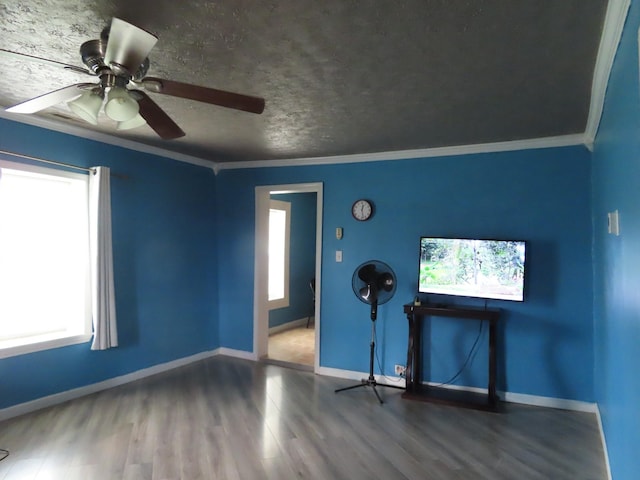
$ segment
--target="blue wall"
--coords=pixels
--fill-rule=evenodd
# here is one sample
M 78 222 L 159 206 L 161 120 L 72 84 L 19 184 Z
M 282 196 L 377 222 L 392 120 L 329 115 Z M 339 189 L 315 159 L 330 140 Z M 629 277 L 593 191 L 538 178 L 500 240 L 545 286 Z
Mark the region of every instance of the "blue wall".
M 84 165 L 106 164 L 128 179 L 113 180 L 115 266 L 122 347 L 108 352 L 90 352 L 85 344 L 1 360 L 2 388 L 2 407 L 15 404 L 222 346 L 245 351 L 252 351 L 253 318 L 252 289 L 254 261 L 254 186 L 324 181 L 324 213 L 321 366 L 360 371 L 368 370 L 369 308 L 357 300 L 350 289 L 352 272 L 361 262 L 376 258 L 391 264 L 399 278 L 396 296 L 380 308 L 377 326 L 379 355 L 385 373 L 391 373 L 394 364 L 405 362 L 407 327 L 402 308 L 416 293 L 419 236 L 430 235 L 524 239 L 529 242 L 526 303 L 489 302 L 504 309 L 499 386 L 501 390 L 593 402 L 593 355 L 590 184 L 590 153 L 581 147 L 441 158 L 304 167 L 222 171 L 216 179 L 210 170 L 5 121 L 0 142 L 3 149 Z M 458 369 L 474 339 L 477 329 L 442 319 L 428 333 L 433 349 L 428 371 L 433 381 L 445 380 Z M 374 200 L 376 215 L 368 222 L 355 222 L 349 213 L 352 202 L 361 196 Z M 486 380 L 486 358 L 481 352 L 459 383 L 482 387 Z M 335 263 L 336 249 L 344 250 L 344 262 Z M 344 227 L 344 239 L 335 240 L 334 229 Z M 234 208 L 224 208 L 231 199 Z
M 398 289 L 394 298 L 380 308 L 377 324 L 379 356 L 386 374 L 392 373 L 394 364 L 406 361 L 407 324 L 401 305 L 413 299 L 417 286 L 419 236 L 428 235 L 523 239 L 529 241 L 526 302 L 522 304 L 494 301 L 490 305 L 504 308 L 499 389 L 515 392 L 593 402 L 593 337 L 591 252 L 590 153 L 582 147 L 371 163 L 245 170 L 224 170 L 218 176 L 218 199 L 234 198 L 234 214 L 220 214 L 220 229 L 237 242 L 219 242 L 220 294 L 220 343 L 226 347 L 248 351 L 252 350 L 253 308 L 251 299 L 238 293 L 253 282 L 254 190 L 256 186 L 323 181 L 324 187 L 322 282 L 321 366 L 360 371 L 368 371 L 369 320 L 368 307 L 356 299 L 351 290 L 351 276 L 357 266 L 368 259 L 379 259 L 391 265 L 398 276 Z M 461 364 L 476 335 L 476 329 L 442 319 L 429 333 L 434 352 L 429 372 L 433 381 L 446 380 Z M 361 223 L 351 219 L 350 208 L 355 198 L 371 198 L 377 211 L 371 221 Z M 482 352 L 460 382 L 472 386 L 486 386 L 486 358 Z M 344 227 L 344 239 L 335 240 L 335 227 Z M 343 249 L 344 261 L 336 264 L 334 253 Z
M 144 368 L 219 347 L 217 310 L 215 177 L 212 170 L 61 134 L 0 119 L 0 148 L 6 150 L 82 166 L 105 165 L 112 168 L 112 205 L 115 285 L 120 347 L 102 352 L 90 351 L 90 343 L 59 348 L 0 360 L 0 408 L 104 380 Z
M 640 442 L 640 376 L 637 371 L 640 360 L 640 195 L 637 190 L 640 177 L 640 110 L 637 33 L 640 22 L 640 4 L 633 1 L 609 82 L 603 117 L 596 140 L 593 157 L 594 225 L 594 269 L 595 273 L 594 304 L 595 332 L 595 391 L 601 414 L 613 476 L 616 480 L 637 479 L 640 471 L 640 458 L 637 453 Z M 607 235 L 607 213 L 617 209 L 620 214 L 621 236 Z
M 392 301 L 380 307 L 377 323 L 378 355 L 385 374 L 406 360 L 407 325 L 401 306 L 415 297 L 418 271 L 418 243 L 420 235 L 523 239 L 528 241 L 526 302 L 522 303 L 491 301 L 489 305 L 505 309 L 500 335 L 499 389 L 512 392 L 594 402 L 593 367 L 594 362 L 591 218 L 591 153 L 580 147 L 395 161 L 283 168 L 223 170 L 216 179 L 211 170 L 15 123 L 0 121 L 0 148 L 84 166 L 104 164 L 123 177 L 113 179 L 114 243 L 117 303 L 122 347 L 104 352 L 90 352 L 88 343 L 0 360 L 0 408 L 96 382 L 221 346 L 244 351 L 252 351 L 255 199 L 255 186 L 318 182 L 324 183 L 322 277 L 321 366 L 367 372 L 370 321 L 368 307 L 355 298 L 350 286 L 354 268 L 372 258 L 390 263 L 398 277 L 398 289 Z M 426 334 L 432 353 L 426 368 L 431 380 L 444 381 L 458 370 L 476 336 L 476 327 L 440 318 Z M 486 385 L 486 331 L 477 357 L 458 382 L 464 386 Z M 369 222 L 356 222 L 349 213 L 353 200 L 364 197 L 373 200 L 376 212 Z M 613 392 L 599 385 L 599 396 L 612 411 L 606 416 L 614 444 L 617 448 Z M 597 343 L 600 372 L 611 372 L 618 364 L 607 356 L 605 343 Z M 604 176 L 598 191 L 604 190 L 615 169 L 602 160 L 592 177 Z M 446 302 L 481 305 L 481 300 L 445 298 Z M 604 134 L 599 137 L 598 150 L 605 159 L 607 147 Z M 344 239 L 335 239 L 334 228 L 344 227 Z M 335 263 L 335 250 L 343 250 L 344 262 Z M 630 229 L 620 202 L 624 232 Z M 611 317 L 601 298 L 598 309 Z M 611 208 L 602 204 L 600 192 L 595 208 Z
M 317 204 L 316 193 L 296 193 L 290 194 L 271 195 L 271 199 L 290 202 L 291 204 L 290 245 L 290 288 L 289 295 L 290 299 L 288 307 L 270 310 L 269 315 L 269 327 L 273 327 L 313 316 L 314 310 L 313 296 L 309 283 L 315 275 L 316 231 L 316 212 Z

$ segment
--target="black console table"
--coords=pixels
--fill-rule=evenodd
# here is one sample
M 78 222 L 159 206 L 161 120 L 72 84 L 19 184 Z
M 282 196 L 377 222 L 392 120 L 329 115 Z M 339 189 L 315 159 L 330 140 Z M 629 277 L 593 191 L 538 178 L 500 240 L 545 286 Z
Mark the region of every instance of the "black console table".
M 450 404 L 485 410 L 497 411 L 499 400 L 496 392 L 497 342 L 497 324 L 500 314 L 500 309 L 486 309 L 452 306 L 450 307 L 408 304 L 403 307 L 409 323 L 409 339 L 406 372 L 406 389 L 403 398 Z M 447 317 L 470 320 L 483 321 L 489 321 L 489 377 L 487 394 L 431 386 L 422 384 L 422 327 L 425 317 Z

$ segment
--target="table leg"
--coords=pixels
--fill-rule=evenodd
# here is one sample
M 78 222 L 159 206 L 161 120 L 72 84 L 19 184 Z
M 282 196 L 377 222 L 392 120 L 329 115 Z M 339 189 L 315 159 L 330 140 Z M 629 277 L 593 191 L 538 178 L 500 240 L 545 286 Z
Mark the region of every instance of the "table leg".
M 497 396 L 496 387 L 497 352 L 497 328 L 496 321 L 490 319 L 489 324 L 489 382 L 488 389 L 489 403 L 492 405 L 496 405 L 498 400 Z

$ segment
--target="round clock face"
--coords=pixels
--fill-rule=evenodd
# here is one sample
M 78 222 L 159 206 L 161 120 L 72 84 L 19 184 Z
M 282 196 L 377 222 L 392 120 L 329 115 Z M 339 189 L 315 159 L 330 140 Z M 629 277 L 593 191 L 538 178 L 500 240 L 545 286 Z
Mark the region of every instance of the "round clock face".
M 370 201 L 362 199 L 355 202 L 352 207 L 352 213 L 353 217 L 357 220 L 362 221 L 368 220 L 371 216 L 373 212 L 373 207 Z

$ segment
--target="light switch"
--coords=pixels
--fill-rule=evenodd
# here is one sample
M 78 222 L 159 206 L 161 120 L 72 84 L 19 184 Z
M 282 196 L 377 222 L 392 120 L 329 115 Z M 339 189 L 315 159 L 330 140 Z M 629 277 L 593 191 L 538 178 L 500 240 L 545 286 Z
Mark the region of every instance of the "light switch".
M 337 227 L 336 230 L 336 239 L 341 240 L 343 236 L 343 231 L 342 227 Z
M 336 250 L 336 256 L 335 254 L 336 262 L 342 262 L 342 251 L 340 250 Z

